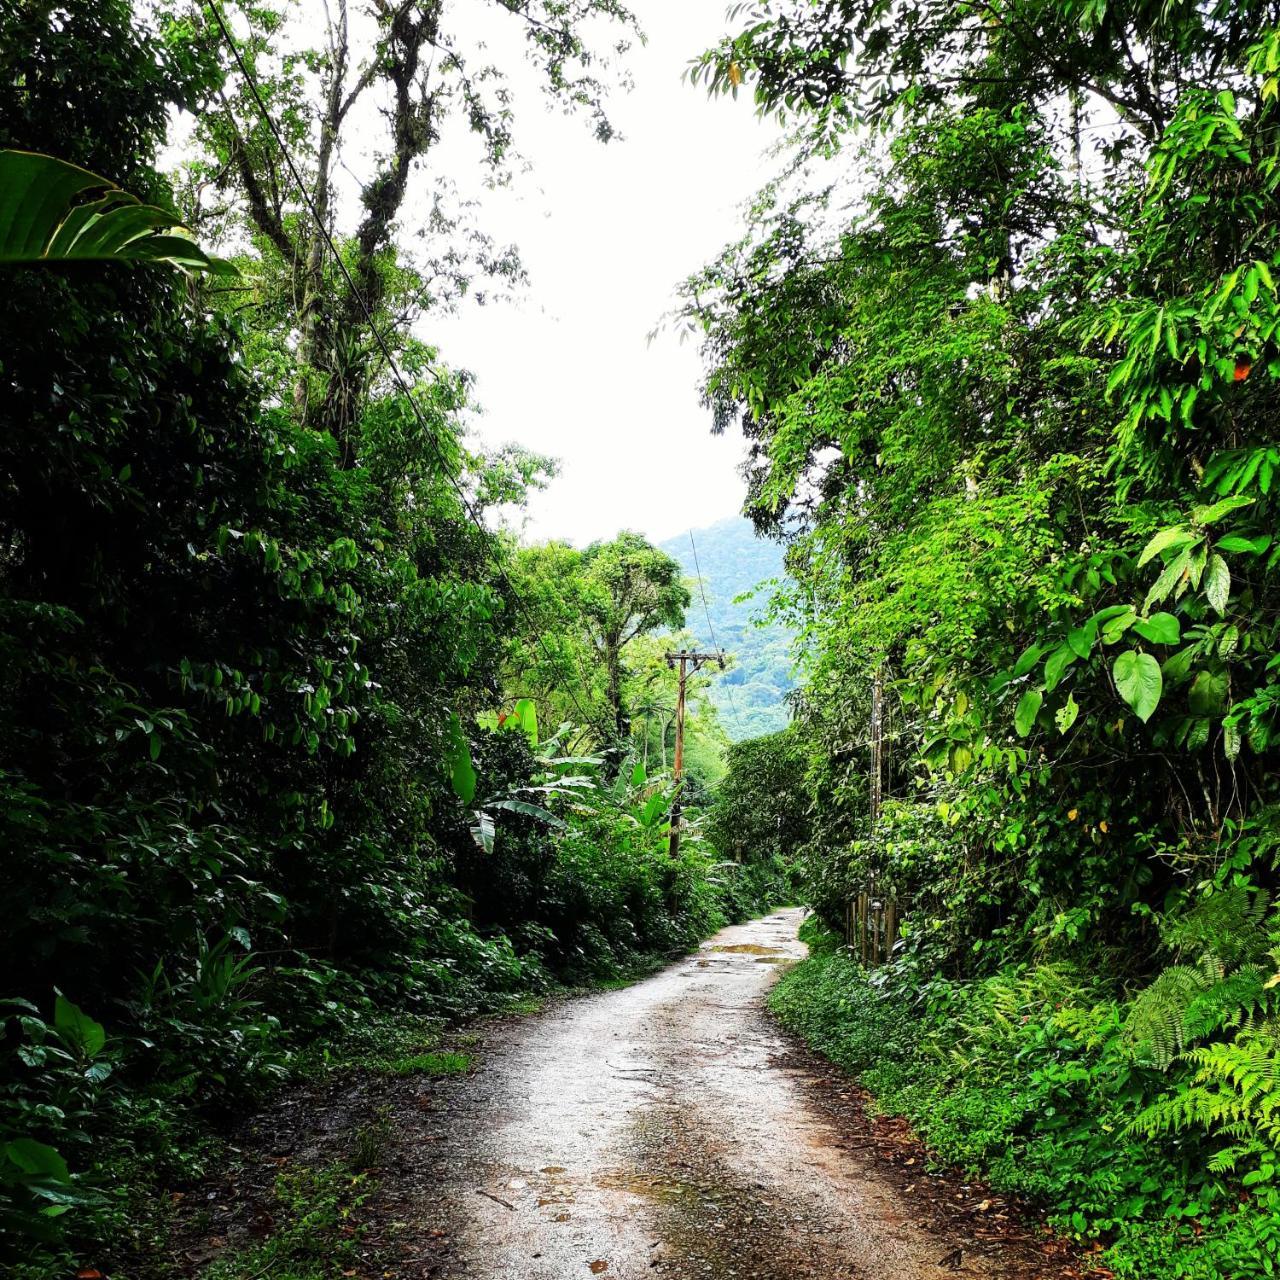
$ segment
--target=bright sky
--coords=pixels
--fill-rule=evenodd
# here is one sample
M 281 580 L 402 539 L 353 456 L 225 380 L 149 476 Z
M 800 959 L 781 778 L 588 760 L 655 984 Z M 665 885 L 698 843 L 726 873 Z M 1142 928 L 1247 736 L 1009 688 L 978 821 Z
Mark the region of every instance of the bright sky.
M 673 303 L 677 284 L 741 232 L 741 206 L 773 172 L 764 152 L 779 135 L 775 125 L 757 120 L 749 98 L 712 100 L 682 79 L 689 60 L 725 32 L 725 0 L 633 0 L 649 44 L 632 50 L 628 63 L 636 88 L 615 98 L 610 115 L 625 137 L 602 147 L 585 121 L 550 112 L 531 84 L 515 78 L 517 145 L 534 167 L 511 190 L 485 194 L 482 224 L 498 241 L 518 243 L 531 283 L 517 302 L 465 307 L 456 317 L 431 316 L 421 330 L 449 363 L 473 370 L 484 415 L 475 425 L 481 439 L 494 445 L 514 441 L 560 459 L 561 473 L 546 492 L 533 496 L 527 538 L 565 538 L 580 544 L 631 527 L 659 540 L 735 513 L 745 488 L 737 470 L 745 449 L 740 437 L 711 437 L 709 414 L 698 401 L 699 363 L 696 347 L 665 331 L 650 344 L 646 338 Z

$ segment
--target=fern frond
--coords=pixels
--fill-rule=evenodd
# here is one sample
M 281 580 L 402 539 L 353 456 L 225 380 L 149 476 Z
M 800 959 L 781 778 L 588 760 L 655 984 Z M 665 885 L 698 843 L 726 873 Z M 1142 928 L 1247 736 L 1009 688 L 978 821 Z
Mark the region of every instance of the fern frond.
M 1128 1013 L 1126 1029 L 1133 1045 L 1156 1066 L 1164 1071 L 1188 1042 L 1186 1015 L 1192 1004 L 1212 987 L 1214 981 L 1202 966 L 1179 964 L 1168 967 L 1134 999 Z
M 1250 964 L 1224 977 L 1192 1000 L 1184 1015 L 1185 1041 L 1191 1042 L 1225 1029 L 1237 1029 L 1247 1025 L 1252 1017 L 1267 1008 L 1271 998 L 1264 984 L 1269 975 L 1261 966 Z
M 1164 1133 L 1198 1128 L 1246 1147 L 1249 1154 L 1280 1149 L 1280 1025 L 1273 1021 L 1248 1028 L 1231 1041 L 1215 1043 L 1188 1051 L 1183 1058 L 1196 1067 L 1191 1081 L 1177 1092 L 1152 1104 L 1130 1123 L 1127 1131 L 1151 1138 Z M 1226 1168 L 1232 1168 L 1242 1153 L 1229 1148 L 1215 1157 Z
M 1178 957 L 1211 955 L 1228 968 L 1259 958 L 1266 950 L 1270 941 L 1265 926 L 1269 897 L 1264 891 L 1239 886 L 1218 889 L 1198 899 L 1185 912 L 1165 920 L 1162 926 L 1163 943 Z

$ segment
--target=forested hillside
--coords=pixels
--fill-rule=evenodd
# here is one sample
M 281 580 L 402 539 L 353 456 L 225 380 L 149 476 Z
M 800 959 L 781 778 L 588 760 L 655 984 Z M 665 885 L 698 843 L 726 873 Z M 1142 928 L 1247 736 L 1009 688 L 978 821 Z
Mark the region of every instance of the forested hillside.
M 680 564 L 689 578 L 697 580 L 687 624 L 700 645 L 711 649 L 717 643 L 734 657 L 732 669 L 715 679 L 708 693 L 730 739 L 736 742 L 781 730 L 790 717 L 785 699 L 792 686 L 792 631 L 775 621 L 766 621 L 774 584 L 786 585 L 783 545 L 757 536 L 751 522 L 741 517 L 729 517 L 693 532 L 658 544 Z M 738 598 L 750 592 L 753 597 L 738 604 Z

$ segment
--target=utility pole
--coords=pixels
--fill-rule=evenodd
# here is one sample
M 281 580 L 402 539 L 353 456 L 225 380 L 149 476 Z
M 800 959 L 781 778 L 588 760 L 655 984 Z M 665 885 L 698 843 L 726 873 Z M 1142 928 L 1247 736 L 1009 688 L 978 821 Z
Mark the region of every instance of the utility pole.
M 725 658 L 722 650 L 709 653 L 681 649 L 677 652 L 668 652 L 664 655 L 669 668 L 674 669 L 679 662 L 678 694 L 675 717 L 676 733 L 673 770 L 675 790 L 670 823 L 669 853 L 672 858 L 678 857 L 680 843 L 681 799 L 681 779 L 683 771 L 683 752 L 687 680 L 707 662 L 717 662 L 723 672 L 725 668 Z

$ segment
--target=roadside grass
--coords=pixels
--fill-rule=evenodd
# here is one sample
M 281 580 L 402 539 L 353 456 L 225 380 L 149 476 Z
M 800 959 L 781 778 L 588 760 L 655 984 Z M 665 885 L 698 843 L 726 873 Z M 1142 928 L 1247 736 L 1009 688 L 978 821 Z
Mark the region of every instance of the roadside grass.
M 435 1078 L 463 1074 L 470 1070 L 474 1062 L 473 1057 L 467 1053 L 443 1050 L 436 1050 L 409 1055 L 389 1061 L 384 1069 L 387 1073 L 397 1076 L 420 1074 Z
M 270 1275 L 271 1280 L 334 1280 L 353 1273 L 360 1261 L 358 1247 L 363 1230 L 357 1219 L 359 1207 L 367 1200 L 374 1186 L 368 1174 L 338 1162 L 319 1168 L 299 1169 L 281 1173 L 274 1184 L 272 1211 L 274 1228 L 268 1240 L 218 1259 L 202 1272 L 202 1280 L 259 1280 Z

